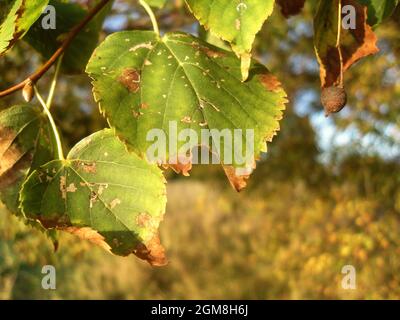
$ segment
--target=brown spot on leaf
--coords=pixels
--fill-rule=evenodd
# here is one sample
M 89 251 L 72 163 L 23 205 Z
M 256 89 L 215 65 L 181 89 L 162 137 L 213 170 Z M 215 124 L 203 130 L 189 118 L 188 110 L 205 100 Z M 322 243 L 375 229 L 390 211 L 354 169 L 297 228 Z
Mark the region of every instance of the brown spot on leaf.
M 134 118 L 137 118 L 141 116 L 142 115 L 144 114 L 141 112 L 137 112 L 139 111 L 132 110 L 132 116 L 133 114 Z
M 275 92 L 280 90 L 282 86 L 281 83 L 274 75 L 267 73 L 268 74 L 264 74 L 260 75 L 260 80 L 262 84 L 268 91 L 272 91 Z
M 89 198 L 89 207 L 92 208 L 93 208 L 93 204 L 98 200 L 98 195 L 95 191 L 91 191 Z
M 192 120 L 190 116 L 184 116 L 181 120 L 181 122 L 189 124 L 193 123 L 192 122 Z
M 140 105 L 140 109 L 148 109 L 149 107 L 150 106 L 146 103 L 141 103 Z
M 140 74 L 136 69 L 130 68 L 126 68 L 122 73 L 118 79 L 119 82 L 131 92 L 136 93 L 139 91 L 141 78 Z
M 216 58 L 223 57 L 226 55 L 222 52 L 216 51 L 206 47 L 201 47 L 201 49 L 207 56 L 211 58 Z
M 236 30 L 240 30 L 241 26 L 241 22 L 238 18 L 237 20 L 236 18 L 235 23 Z
M 75 227 L 69 226 L 71 227 L 67 227 L 59 228 L 59 229 L 75 235 L 79 237 L 80 239 L 87 240 L 99 246 L 108 251 L 111 251 L 111 247 L 105 242 L 105 238 L 100 234 L 96 231 L 89 227 Z
M 74 184 L 75 183 L 71 183 L 66 189 L 66 193 L 67 192 L 73 193 L 77 191 L 77 189 Z
M 121 203 L 121 200 L 117 198 L 113 200 L 112 200 L 110 204 L 110 208 L 113 209 L 118 205 L 122 204 Z
M 63 199 L 66 199 L 67 195 L 67 193 L 72 193 L 76 192 L 77 189 L 74 183 L 72 183 L 67 186 L 66 183 L 66 176 L 61 176 L 60 179 L 60 188 L 61 194 Z M 52 179 L 52 177 L 46 175 L 46 179 L 47 181 L 51 181 Z
M 153 49 L 153 46 L 150 41 L 149 43 L 142 43 L 138 44 L 128 50 L 131 52 L 134 52 L 138 50 L 139 49 L 144 48 L 149 50 Z
M 159 236 L 155 235 L 152 239 L 145 244 L 142 243 L 138 245 L 134 251 L 134 254 L 141 259 L 147 261 L 150 265 L 155 266 L 165 266 L 168 262 L 165 254 L 165 250 L 160 242 Z
M 100 196 L 104 191 L 104 190 L 108 188 L 108 184 L 100 184 L 98 190 L 97 194 Z
M 91 163 L 81 162 L 82 169 L 87 173 L 96 173 L 96 163 Z
M 247 180 L 249 179 L 251 172 L 241 175 L 238 174 L 237 169 L 232 166 L 223 165 L 223 168 L 228 179 L 234 189 L 239 192 L 244 189 L 247 185 Z M 255 164 L 254 162 L 253 169 L 255 168 Z
M 67 190 L 66 189 L 66 176 L 60 176 L 60 181 L 59 190 L 60 188 L 61 195 L 63 199 L 66 199 Z
M 172 164 L 168 164 L 163 167 L 167 168 L 169 167 L 171 168 L 177 173 L 186 176 L 190 176 L 189 172 L 191 171 L 192 167 L 192 154 L 188 154 L 190 155 L 180 155 L 175 159 L 174 160 L 176 161 L 169 161 L 171 162 L 175 162 Z M 172 159 L 172 158 L 173 157 L 169 158 Z
M 136 224 L 140 227 L 146 227 L 148 226 L 150 221 L 151 221 L 151 215 L 145 212 L 139 214 L 136 219 Z

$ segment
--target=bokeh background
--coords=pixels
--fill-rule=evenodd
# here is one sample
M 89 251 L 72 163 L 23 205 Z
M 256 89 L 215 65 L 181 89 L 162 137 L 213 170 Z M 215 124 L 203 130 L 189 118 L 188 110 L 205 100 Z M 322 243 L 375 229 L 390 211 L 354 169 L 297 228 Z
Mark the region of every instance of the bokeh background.
M 308 0 L 301 15 L 286 20 L 277 9 L 264 26 L 256 41 L 255 54 L 281 81 L 290 98 L 280 132 L 250 180 L 249 187 L 239 194 L 231 188 L 219 166 L 196 166 L 190 177 L 181 177 L 168 170 L 168 204 L 165 219 L 161 226 L 161 237 L 170 261 L 167 267 L 153 268 L 134 257 L 115 257 L 91 244 L 66 234 L 61 235 L 59 250 L 55 254 L 51 241 L 13 216 L 0 204 L 0 299 L 11 299 L 400 299 L 400 7 L 391 19 L 377 29 L 381 52 L 355 65 L 344 77 L 350 103 L 340 114 L 326 119 L 319 101 L 319 68 L 314 54 L 312 19 L 316 1 Z M 84 75 L 67 76 L 61 75 L 53 112 L 62 132 L 66 149 L 87 135 L 106 126 L 93 100 L 89 78 Z M 7 55 L 0 58 L 0 87 L 4 88 L 23 79 L 43 61 L 23 40 Z M 133 1 L 118 0 L 105 22 L 102 36 L 123 29 L 150 29 L 151 24 L 145 13 Z M 180 0 L 175 0 L 157 14 L 162 31 L 183 30 L 198 34 L 199 28 Z M 41 288 L 41 267 L 47 264 L 55 265 L 57 272 L 57 289 L 49 292 Z M 357 290 L 344 290 L 341 286 L 343 265 L 354 265 L 357 272 Z M 22 97 L 18 93 L 0 100 L 0 110 L 22 102 Z M 49 85 L 50 77 L 44 77 L 40 83 L 43 93 Z

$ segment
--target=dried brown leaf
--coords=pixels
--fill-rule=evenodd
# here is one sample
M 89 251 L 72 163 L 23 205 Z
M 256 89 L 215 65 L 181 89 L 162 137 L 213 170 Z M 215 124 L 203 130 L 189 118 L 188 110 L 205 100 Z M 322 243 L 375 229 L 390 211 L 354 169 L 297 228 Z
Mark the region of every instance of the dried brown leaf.
M 287 18 L 291 16 L 299 14 L 302 10 L 304 6 L 305 2 L 305 0 L 277 0 L 277 2 L 281 8 L 281 13 Z

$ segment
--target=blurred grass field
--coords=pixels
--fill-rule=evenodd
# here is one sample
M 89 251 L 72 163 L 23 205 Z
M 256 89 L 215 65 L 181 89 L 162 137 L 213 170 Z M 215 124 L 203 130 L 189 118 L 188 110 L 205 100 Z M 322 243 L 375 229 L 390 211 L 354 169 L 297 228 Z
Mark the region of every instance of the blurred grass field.
M 32 230 L 1 210 L 0 225 L 0 253 L 1 299 L 232 299 L 363 299 L 400 298 L 400 285 L 399 281 L 400 253 L 399 239 L 400 225 L 397 212 L 380 212 L 378 202 L 355 196 L 350 188 L 332 188 L 332 199 L 319 197 L 300 183 L 260 190 L 247 194 L 236 195 L 233 191 L 217 184 L 185 180 L 178 180 L 168 185 L 169 203 L 165 220 L 162 224 L 162 240 L 169 256 L 169 265 L 162 268 L 153 268 L 133 257 L 116 257 L 91 244 L 79 240 L 72 236 L 62 234 L 60 250 L 53 255 L 51 242 L 36 230 Z M 57 289 L 46 291 L 41 288 L 41 267 L 47 264 L 55 265 L 57 272 Z M 344 290 L 341 286 L 341 268 L 348 263 L 355 266 L 357 273 L 357 290 Z

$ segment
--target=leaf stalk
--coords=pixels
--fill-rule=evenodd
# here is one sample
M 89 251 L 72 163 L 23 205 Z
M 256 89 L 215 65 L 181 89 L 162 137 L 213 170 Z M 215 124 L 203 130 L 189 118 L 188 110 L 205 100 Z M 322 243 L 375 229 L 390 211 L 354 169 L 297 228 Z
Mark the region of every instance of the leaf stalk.
M 143 7 L 149 16 L 151 20 L 153 27 L 155 33 L 159 36 L 160 36 L 160 33 L 158 25 L 157 20 L 154 13 L 151 8 L 146 2 L 145 0 L 139 0 L 139 4 Z
M 57 148 L 58 159 L 63 161 L 65 160 L 62 147 L 61 139 L 54 120 L 50 111 L 43 98 L 40 94 L 35 84 L 33 87 L 36 96 L 43 108 L 49 120 L 53 132 L 56 140 Z

